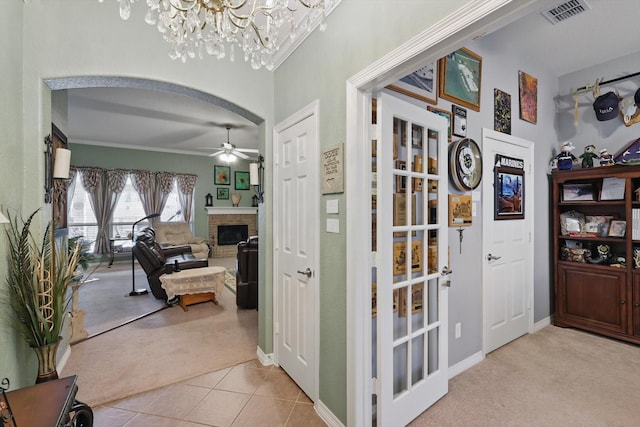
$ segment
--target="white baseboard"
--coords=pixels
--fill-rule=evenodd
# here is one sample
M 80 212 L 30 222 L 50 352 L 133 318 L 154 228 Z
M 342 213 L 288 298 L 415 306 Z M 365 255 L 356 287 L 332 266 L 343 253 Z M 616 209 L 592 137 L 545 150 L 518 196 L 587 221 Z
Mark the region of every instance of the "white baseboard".
M 260 347 L 257 347 L 257 352 L 256 352 L 258 359 L 263 366 L 267 366 L 274 365 L 273 353 L 268 354 L 264 353 Z
M 315 403 L 314 408 L 319 417 L 330 427 L 344 427 L 344 425 L 319 399 L 318 402 Z
M 485 359 L 485 357 L 482 351 L 480 351 L 459 362 L 454 365 L 449 367 L 449 379 L 454 377 L 475 365 L 479 363 Z
M 553 315 L 550 316 L 545 318 L 535 323 L 534 322 L 532 333 L 535 333 L 546 327 L 552 325 Z

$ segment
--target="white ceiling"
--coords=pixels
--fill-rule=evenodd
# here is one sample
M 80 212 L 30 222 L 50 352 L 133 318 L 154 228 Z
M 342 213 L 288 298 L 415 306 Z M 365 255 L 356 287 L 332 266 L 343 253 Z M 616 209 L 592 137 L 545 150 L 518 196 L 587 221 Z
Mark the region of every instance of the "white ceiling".
M 230 142 L 240 148 L 258 148 L 258 126 L 242 116 L 207 102 L 178 94 L 144 89 L 88 88 L 68 90 L 68 135 L 69 142 L 206 155 L 215 152 L 227 138 L 226 124 L 231 124 Z M 592 9 L 553 26 L 537 11 L 499 30 L 500 36 L 510 41 L 522 55 L 542 61 L 557 77 L 639 51 L 637 40 L 640 10 L 637 0 L 586 0 Z M 559 1 L 541 0 L 540 10 L 563 3 Z

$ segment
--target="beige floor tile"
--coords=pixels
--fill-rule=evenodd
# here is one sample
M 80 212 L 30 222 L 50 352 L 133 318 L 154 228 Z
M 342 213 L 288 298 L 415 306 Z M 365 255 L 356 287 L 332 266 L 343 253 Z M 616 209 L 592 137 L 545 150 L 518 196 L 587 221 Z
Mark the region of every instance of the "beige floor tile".
M 94 421 L 93 425 L 97 427 L 121 427 L 137 415 L 138 413 L 121 409 L 101 406 L 93 409 Z
M 166 389 L 171 387 L 171 385 L 168 386 L 142 393 L 108 404 L 107 406 L 117 408 L 140 412 L 147 406 L 154 401 L 163 394 Z
M 305 391 L 301 391 L 300 395 L 298 397 L 297 402 L 302 403 L 314 404 L 313 403 L 313 401 L 303 392 Z
M 202 427 L 202 425 L 170 418 L 160 417 L 152 415 L 144 414 L 139 414 L 128 423 L 122 427 Z M 95 423 L 94 423 L 94 427 L 103 427 Z
M 234 422 L 231 427 L 252 427 L 256 426 L 265 427 L 272 427 L 285 426 L 290 415 L 295 402 L 267 397 L 253 396 Z
M 181 419 L 197 405 L 211 390 L 201 387 L 178 383 L 166 389 L 165 393 L 149 404 L 143 411 L 144 413 L 158 416 Z
M 300 390 L 296 383 L 284 372 L 272 371 L 266 377 L 263 383 L 258 388 L 255 393 L 256 395 L 296 401 L 300 393 Z
M 227 368 L 225 369 L 219 370 L 202 375 L 183 381 L 183 384 L 185 384 L 213 389 L 227 374 L 232 368 Z
M 217 384 L 216 389 L 230 391 L 240 393 L 253 394 L 263 382 L 268 372 L 258 369 L 236 366 Z
M 203 400 L 190 412 L 184 418 L 185 420 L 222 427 L 230 426 L 250 399 L 250 395 L 219 390 L 211 390 Z
M 270 370 L 275 366 L 273 365 L 268 365 L 266 366 L 261 363 L 258 359 L 254 359 L 240 364 L 237 366 L 259 369 Z
M 297 402 L 294 407 L 286 427 L 324 427 L 326 425 L 318 415 L 315 410 L 312 404 L 301 403 Z

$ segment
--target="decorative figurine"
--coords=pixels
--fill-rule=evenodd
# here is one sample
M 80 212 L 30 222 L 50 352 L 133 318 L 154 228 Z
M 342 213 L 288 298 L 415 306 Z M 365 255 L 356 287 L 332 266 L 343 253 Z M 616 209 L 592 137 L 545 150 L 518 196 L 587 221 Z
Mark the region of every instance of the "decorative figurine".
M 582 168 L 592 168 L 594 165 L 594 159 L 599 159 L 600 157 L 596 152 L 596 147 L 593 145 L 587 145 L 584 149 L 584 153 L 579 156 L 582 160 Z
M 613 157 L 610 153 L 609 154 L 607 148 L 600 150 L 600 166 L 608 166 L 616 164 L 613 158 Z
M 575 148 L 571 142 L 567 140 L 560 148 L 560 153 L 556 156 L 557 164 L 557 168 L 560 170 L 568 170 L 572 169 L 574 163 L 578 163 L 578 159 L 571 153 Z

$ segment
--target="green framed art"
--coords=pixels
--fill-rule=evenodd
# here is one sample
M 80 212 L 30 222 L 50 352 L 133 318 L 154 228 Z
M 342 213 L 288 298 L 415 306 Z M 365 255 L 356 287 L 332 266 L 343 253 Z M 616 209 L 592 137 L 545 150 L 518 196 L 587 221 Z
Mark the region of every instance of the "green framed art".
M 236 171 L 235 174 L 235 189 L 238 190 L 248 190 L 250 187 L 250 176 L 249 172 L 240 171 Z
M 228 200 L 229 198 L 229 189 L 227 188 L 218 188 L 216 189 L 217 199 L 220 200 Z

